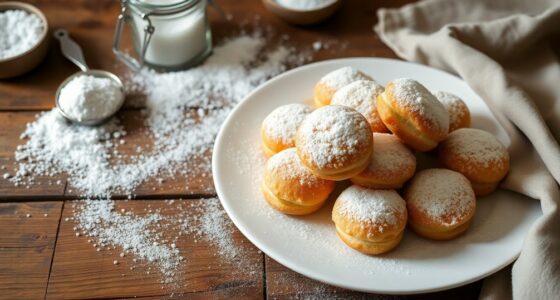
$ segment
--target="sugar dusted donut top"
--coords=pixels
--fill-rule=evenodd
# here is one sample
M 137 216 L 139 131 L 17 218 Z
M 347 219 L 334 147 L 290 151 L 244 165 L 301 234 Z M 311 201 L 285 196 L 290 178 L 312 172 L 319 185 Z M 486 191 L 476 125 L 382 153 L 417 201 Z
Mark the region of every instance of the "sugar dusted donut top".
M 448 226 L 452 226 L 462 223 L 472 212 L 475 206 L 475 195 L 469 180 L 464 176 L 457 172 L 445 169 L 427 169 L 416 174 L 406 192 L 405 198 L 409 206 L 424 212 L 430 219 Z
M 458 128 L 452 128 L 452 125 L 460 124 L 462 119 L 468 117 L 469 111 L 467 106 L 463 100 L 457 96 L 453 94 L 447 92 L 439 91 L 432 91 L 433 95 L 442 103 L 448 112 L 449 116 L 450 132 Z
M 343 67 L 329 73 L 320 79 L 319 84 L 322 84 L 334 90 L 337 90 L 348 84 L 358 80 L 372 80 L 372 78 L 358 70 L 351 67 Z
M 406 216 L 406 204 L 400 195 L 393 190 L 375 190 L 361 187 L 353 184 L 341 193 L 337 200 L 336 206 L 340 215 L 351 220 L 370 225 L 374 224 L 379 226 L 396 225 L 400 221 L 398 216 L 402 217 Z
M 369 151 L 369 147 L 372 147 L 372 134 L 368 123 L 362 115 L 353 109 L 344 106 L 330 105 L 318 109 L 308 115 L 299 127 L 296 139 L 296 146 L 301 159 L 305 159 L 312 165 L 319 168 L 338 168 L 346 165 L 351 161 Z
M 331 104 L 347 106 L 354 109 L 366 117 L 366 118 L 370 124 L 375 124 L 381 122 L 381 121 L 377 112 L 375 98 L 384 91 L 383 87 L 372 80 L 357 80 L 339 89 L 333 96 Z
M 396 173 L 413 173 L 416 166 L 416 159 L 412 151 L 402 144 L 398 138 L 391 134 L 378 133 L 374 133 L 374 148 L 372 158 L 366 170 L 376 175 L 376 177 L 392 176 Z
M 279 107 L 272 111 L 263 121 L 262 128 L 264 134 L 273 141 L 287 145 L 293 146 L 295 141 L 295 135 L 299 126 L 308 114 L 312 111 L 309 106 L 302 104 L 288 104 Z
M 446 133 L 449 128 L 449 115 L 443 104 L 439 102 L 431 92 L 418 82 L 409 78 L 400 78 L 392 81 L 387 88 L 392 90 L 392 92 L 395 96 L 395 100 L 398 104 L 414 114 L 417 114 L 421 119 L 426 121 L 423 125 L 426 127 L 439 130 Z
M 327 181 L 316 176 L 303 165 L 297 155 L 295 148 L 290 148 L 282 151 L 270 158 L 267 162 L 267 170 L 269 173 L 279 177 L 284 181 L 290 182 L 296 180 L 301 186 L 314 187 L 324 185 Z
M 479 129 L 469 128 L 462 128 L 450 133 L 444 142 L 443 145 L 448 153 L 453 153 L 456 157 L 465 162 L 465 166 L 466 170 L 473 171 L 474 168 L 482 167 L 485 168 L 493 167 L 498 168 L 506 168 L 505 164 L 509 159 L 509 155 L 506 147 L 497 140 L 497 138 L 490 133 Z

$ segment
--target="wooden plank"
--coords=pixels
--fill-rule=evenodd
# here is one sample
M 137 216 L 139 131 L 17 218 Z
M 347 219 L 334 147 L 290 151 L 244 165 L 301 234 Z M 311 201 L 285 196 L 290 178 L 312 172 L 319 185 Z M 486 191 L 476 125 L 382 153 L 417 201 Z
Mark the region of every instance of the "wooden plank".
M 61 223 L 47 294 L 47 298 L 52 299 L 120 298 L 149 297 L 158 298 L 171 293 L 177 296 L 202 299 L 206 298 L 263 298 L 263 255 L 253 246 L 235 229 L 232 235 L 236 246 L 243 248 L 243 265 L 223 259 L 218 253 L 219 248 L 201 238 L 183 234 L 176 244 L 185 260 L 182 277 L 178 280 L 181 285 L 169 287 L 160 283 L 161 277 L 154 269 L 147 275 L 148 266 L 133 262 L 133 255 L 128 255 L 123 258 L 118 257 L 122 249 L 103 250 L 99 252 L 88 241 L 89 237 L 84 236 L 76 237 L 72 220 Z M 147 210 L 161 209 L 163 215 L 175 215 L 180 211 L 179 206 L 183 206 L 186 213 L 200 217 L 200 212 L 189 205 L 194 204 L 200 205 L 206 201 L 218 201 L 214 199 L 202 199 L 200 200 L 178 200 L 171 204 L 165 201 L 118 201 L 117 209 L 133 210 L 136 214 L 141 215 Z M 72 204 L 66 203 L 62 219 L 73 217 Z M 167 228 L 166 236 L 176 236 L 177 232 Z M 113 264 L 113 260 L 119 260 L 118 266 Z
M 38 176 L 34 184 L 30 185 L 25 184 L 16 186 L 6 178 L 4 178 L 4 174 L 14 175 L 16 171 L 17 166 L 14 155 L 17 146 L 25 143 L 20 137 L 26 127 L 26 124 L 34 120 L 36 112 L 0 112 L 0 124 L 5 125 L 0 127 L 0 200 L 27 200 L 33 195 L 35 200 L 44 197 L 59 197 L 63 195 L 66 182 L 66 177 L 62 175 L 55 178 L 47 176 Z
M 45 294 L 58 226 L 62 208 L 62 201 L 51 201 L 47 202 L 19 203 L 0 203 L 0 299 L 42 299 Z
M 266 273 L 266 290 L 268 299 L 366 299 L 383 300 L 390 299 L 394 300 L 407 299 L 456 299 L 458 300 L 477 299 L 480 292 L 481 285 L 481 281 L 476 282 L 465 286 L 441 292 L 425 294 L 402 296 L 393 296 L 377 294 L 372 294 L 357 292 L 332 286 L 316 281 L 294 272 L 265 255 Z

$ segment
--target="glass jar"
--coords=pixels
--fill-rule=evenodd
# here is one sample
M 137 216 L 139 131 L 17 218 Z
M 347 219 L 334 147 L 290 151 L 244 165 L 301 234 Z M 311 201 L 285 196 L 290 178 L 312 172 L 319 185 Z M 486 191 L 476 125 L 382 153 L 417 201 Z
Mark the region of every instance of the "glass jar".
M 186 69 L 199 63 L 207 57 L 212 51 L 211 32 L 206 12 L 207 0 L 122 0 L 121 4 L 122 8 L 118 19 L 114 38 L 113 51 L 118 58 L 131 68 L 136 70 L 145 65 L 157 70 L 164 71 Z M 120 50 L 120 41 L 125 23 L 130 26 L 132 35 L 133 45 L 138 57 L 139 62 Z

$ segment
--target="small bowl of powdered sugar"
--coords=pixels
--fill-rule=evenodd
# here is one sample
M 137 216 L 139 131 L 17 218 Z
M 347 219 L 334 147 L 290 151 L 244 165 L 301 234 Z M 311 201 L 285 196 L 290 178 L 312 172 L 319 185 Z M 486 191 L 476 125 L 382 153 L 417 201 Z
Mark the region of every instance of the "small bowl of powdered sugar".
M 343 0 L 263 0 L 263 3 L 268 10 L 277 15 L 285 21 L 292 24 L 299 25 L 309 25 L 321 22 L 336 12 Z
M 18 2 L 2 2 L 0 5 L 0 79 L 15 77 L 23 74 L 29 71 L 35 67 L 45 58 L 48 48 L 48 37 L 47 39 L 48 25 L 47 20 L 43 13 L 37 8 L 29 4 Z

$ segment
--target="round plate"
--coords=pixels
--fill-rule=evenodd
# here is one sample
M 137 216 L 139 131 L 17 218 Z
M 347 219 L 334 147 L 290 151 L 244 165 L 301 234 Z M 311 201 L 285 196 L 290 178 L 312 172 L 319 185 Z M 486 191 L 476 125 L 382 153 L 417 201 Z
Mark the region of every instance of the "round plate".
M 260 86 L 235 108 L 223 125 L 215 143 L 212 166 L 215 186 L 222 204 L 229 216 L 242 233 L 261 250 L 280 263 L 297 272 L 314 279 L 337 286 L 360 291 L 393 294 L 405 294 L 430 292 L 451 288 L 469 283 L 494 273 L 512 262 L 519 254 L 525 234 L 531 225 L 541 214 L 537 201 L 512 192 L 500 190 L 488 196 L 478 198 L 475 220 L 466 234 L 452 241 L 440 242 L 424 239 L 407 230 L 402 242 L 395 250 L 382 256 L 367 256 L 348 248 L 336 235 L 331 216 L 333 201 L 344 186 L 340 184 L 331 198 L 321 210 L 309 216 L 295 217 L 284 215 L 275 211 L 266 204 L 259 190 L 263 166 L 266 160 L 260 148 L 260 126 L 263 119 L 274 109 L 283 104 L 301 102 L 310 103 L 314 84 L 328 72 L 344 66 L 350 66 L 361 70 L 370 75 L 381 84 L 386 84 L 390 79 L 405 77 L 415 78 L 430 89 L 452 92 L 462 98 L 468 104 L 472 117 L 472 127 L 483 129 L 495 134 L 505 145 L 509 145 L 509 138 L 483 101 L 460 79 L 447 73 L 424 66 L 396 60 L 371 58 L 352 58 L 319 62 L 301 67 L 285 73 Z M 435 159 L 428 154 L 421 154 L 419 158 L 419 168 L 429 166 Z

